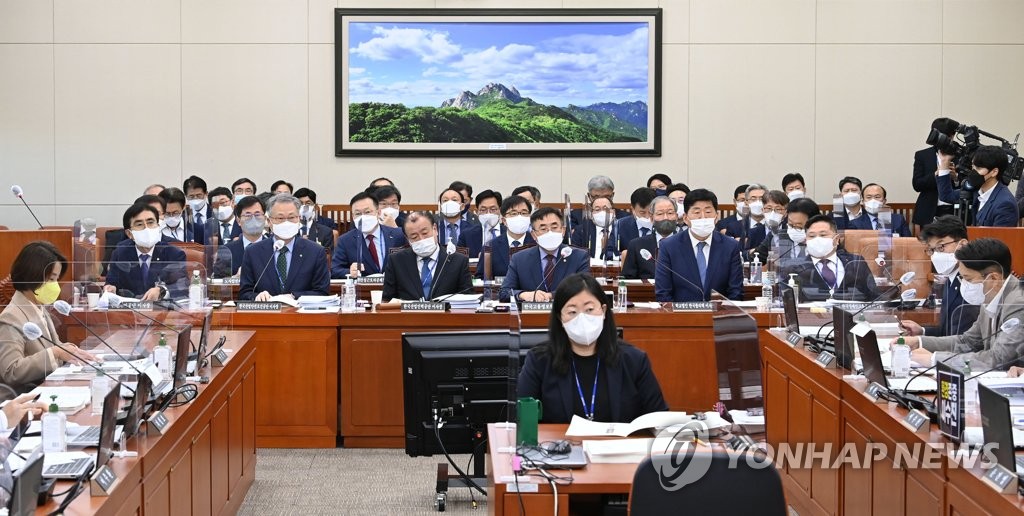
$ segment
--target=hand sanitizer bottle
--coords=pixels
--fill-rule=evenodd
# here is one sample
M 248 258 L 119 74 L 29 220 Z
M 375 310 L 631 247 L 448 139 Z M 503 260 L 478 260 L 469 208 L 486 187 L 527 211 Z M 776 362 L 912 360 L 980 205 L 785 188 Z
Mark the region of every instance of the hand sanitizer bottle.
M 160 334 L 160 339 L 157 346 L 153 352 L 153 356 L 155 364 L 160 371 L 164 379 L 169 379 L 171 375 L 171 353 L 166 340 L 165 335 L 162 331 Z
M 41 422 L 42 444 L 44 453 L 58 453 L 67 451 L 67 441 L 66 437 L 67 425 L 66 415 L 60 412 L 59 408 L 56 402 L 57 396 L 52 394 L 48 412 L 41 417 Z
M 99 366 L 95 366 L 95 377 L 91 379 L 90 387 L 91 395 L 91 412 L 95 415 L 102 414 L 104 401 L 106 396 L 110 389 L 108 379 L 103 373 Z

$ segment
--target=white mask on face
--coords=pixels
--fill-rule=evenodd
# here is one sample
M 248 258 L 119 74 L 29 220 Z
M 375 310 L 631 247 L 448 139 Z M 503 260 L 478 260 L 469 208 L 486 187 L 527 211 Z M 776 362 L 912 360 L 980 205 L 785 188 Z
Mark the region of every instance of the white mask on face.
M 288 240 L 294 237 L 298 232 L 300 228 L 300 224 L 297 222 L 284 221 L 279 223 L 274 223 L 272 230 L 274 235 L 278 238 L 284 240 Z
M 652 229 L 653 227 L 653 223 L 651 218 L 643 217 L 637 217 L 636 220 L 639 228 Z
M 736 207 L 736 212 L 741 215 L 745 215 L 748 213 L 747 204 L 745 201 L 736 201 L 735 205 Z
M 864 207 L 865 211 L 873 215 L 878 213 L 879 209 L 883 206 L 882 202 L 878 200 L 873 199 L 865 202 Z
M 562 324 L 570 340 L 575 343 L 586 346 L 590 346 L 594 344 L 601 334 L 604 326 L 604 315 L 593 315 L 584 313 L 580 313 L 569 321 Z
M 750 214 L 755 216 L 759 216 L 763 214 L 763 202 L 759 200 L 748 203 Z
M 182 218 L 179 214 L 175 216 L 168 216 L 164 219 L 164 223 L 165 227 L 173 228 L 177 228 L 182 222 Z
M 768 225 L 772 227 L 777 227 L 780 225 L 783 218 L 783 215 L 774 211 L 765 213 L 765 218 Z
M 141 230 L 132 230 L 132 236 L 137 246 L 143 248 L 152 248 L 160 241 L 161 235 L 161 230 L 158 228 L 148 228 Z
M 313 206 L 309 205 L 302 205 L 299 211 L 300 217 L 304 219 L 309 219 L 314 215 L 314 211 Z
M 860 202 L 861 198 L 860 194 L 856 192 L 848 192 L 843 194 L 843 200 L 844 204 L 850 206 L 858 204 Z
M 805 197 L 805 192 L 802 190 L 792 190 L 786 193 L 790 201 Z
M 479 214 L 478 218 L 482 226 L 486 231 L 497 226 L 499 221 L 499 217 L 497 214 L 489 213 Z
M 689 229 L 694 235 L 702 239 L 707 237 L 714 232 L 715 222 L 715 218 L 701 218 L 699 219 L 690 219 Z
M 381 209 L 381 216 L 385 218 L 389 217 L 393 220 L 396 220 L 400 213 L 397 208 L 390 207 L 386 207 Z
M 411 243 L 411 248 L 416 255 L 423 258 L 432 256 L 437 249 L 438 245 L 435 237 L 428 237 Z
M 985 287 L 984 282 L 974 283 L 965 280 L 961 282 L 960 291 L 965 303 L 972 305 L 982 305 L 985 301 Z
M 207 201 L 204 197 L 203 199 L 191 199 L 187 201 L 193 212 L 200 212 L 205 210 Z
M 797 244 L 803 243 L 806 239 L 805 230 L 803 229 L 798 229 L 791 227 L 787 227 L 787 234 L 792 241 Z
M 683 202 L 679 202 L 676 209 L 677 217 L 681 222 L 686 212 L 685 209 Z
M 511 217 L 507 217 L 505 221 L 509 231 L 514 234 L 523 234 L 530 230 L 530 221 L 528 216 L 518 215 Z
M 608 213 L 604 211 L 598 212 L 592 212 L 593 221 L 596 227 L 600 228 L 604 228 L 608 225 L 609 219 Z
M 233 215 L 233 208 L 230 206 L 219 206 L 216 211 L 216 216 L 219 221 L 223 222 L 229 220 Z
M 812 257 L 819 258 L 824 258 L 833 252 L 833 239 L 828 237 L 814 237 L 807 241 L 807 251 Z
M 442 202 L 440 206 L 440 210 L 443 215 L 447 217 L 454 217 L 460 215 L 461 211 L 461 205 L 455 201 L 450 200 Z
M 369 234 L 374 232 L 378 225 L 377 216 L 365 214 L 357 217 L 354 222 L 357 228 L 364 234 Z
M 936 252 L 932 254 L 931 259 L 937 273 L 942 274 L 948 274 L 952 272 L 953 268 L 957 266 L 957 260 L 954 253 L 940 252 Z
M 560 232 L 549 231 L 536 238 L 538 245 L 545 250 L 550 252 L 556 250 L 562 244 L 564 235 Z

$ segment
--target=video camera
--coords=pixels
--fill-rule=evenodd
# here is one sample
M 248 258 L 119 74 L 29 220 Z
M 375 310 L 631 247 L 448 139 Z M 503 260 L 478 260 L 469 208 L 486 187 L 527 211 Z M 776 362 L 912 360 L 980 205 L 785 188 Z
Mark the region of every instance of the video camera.
M 926 140 L 927 144 L 937 147 L 942 153 L 954 156 L 953 161 L 956 168 L 959 184 L 955 187 L 970 189 L 969 184 L 964 182 L 972 168 L 974 154 L 981 145 L 979 137 L 983 136 L 996 140 L 1001 143 L 1001 148 L 1007 153 L 1008 163 L 1007 170 L 1002 171 L 1001 181 L 1006 185 L 1015 180 L 1019 180 L 1024 170 L 1024 161 L 1020 157 L 1016 149 L 1020 134 L 1017 135 L 1012 143 L 1003 138 L 980 129 L 976 126 L 965 125 L 949 118 L 939 118 L 932 123 L 932 127 Z M 962 142 L 956 140 L 956 135 L 960 135 Z

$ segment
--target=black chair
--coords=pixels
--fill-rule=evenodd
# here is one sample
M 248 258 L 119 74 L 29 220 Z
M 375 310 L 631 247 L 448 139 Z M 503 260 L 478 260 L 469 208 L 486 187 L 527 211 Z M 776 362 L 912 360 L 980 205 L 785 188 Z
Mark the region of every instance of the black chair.
M 786 516 L 787 512 L 781 479 L 774 464 L 763 454 L 737 454 L 718 450 L 696 449 L 692 448 L 674 455 L 653 455 L 641 462 L 634 475 L 629 501 L 629 515 L 634 516 L 658 515 L 684 513 L 691 514 L 744 515 L 754 514 Z

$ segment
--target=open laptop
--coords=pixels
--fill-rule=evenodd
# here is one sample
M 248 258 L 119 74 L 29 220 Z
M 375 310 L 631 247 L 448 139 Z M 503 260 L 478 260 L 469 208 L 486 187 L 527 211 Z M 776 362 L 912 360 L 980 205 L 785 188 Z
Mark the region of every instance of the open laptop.
M 105 464 L 113 447 L 114 438 L 118 408 L 118 404 L 120 388 L 120 381 L 105 397 L 99 432 L 95 446 L 99 448 L 95 458 L 91 456 L 76 458 L 60 463 L 51 464 L 45 467 L 42 474 L 44 478 L 76 479 L 89 473 L 95 467 L 100 467 Z
M 572 445 L 568 454 L 562 454 L 550 453 L 538 448 L 533 447 L 524 449 L 518 453 L 522 458 L 522 464 L 524 468 L 531 469 L 579 469 L 587 466 L 587 459 L 583 447 L 578 445 Z
M 127 409 L 122 431 L 125 437 L 131 437 L 137 434 L 142 420 L 146 414 L 146 407 L 151 400 L 152 386 L 152 381 L 148 375 L 140 375 L 135 386 L 135 392 Z
M 101 424 L 97 426 L 90 426 L 79 429 L 82 431 L 66 442 L 69 447 L 94 447 L 99 445 L 101 434 L 104 429 L 103 424 L 108 416 L 108 412 L 112 413 L 114 418 L 114 423 L 110 425 L 112 433 L 116 425 L 116 416 L 119 408 L 120 394 L 120 381 L 118 385 L 108 391 L 104 398 L 104 404 L 101 419 Z
M 848 370 L 852 370 L 854 355 L 855 336 L 850 331 L 854 326 L 853 314 L 852 313 L 837 306 L 833 306 L 833 316 L 835 356 L 840 366 Z
M 27 516 L 35 514 L 37 504 L 39 487 L 42 482 L 42 472 L 44 463 L 41 447 L 37 447 L 27 458 L 25 462 L 13 476 L 13 482 L 10 499 L 7 507 L 10 515 L 15 516 Z
M 212 310 L 208 310 L 204 318 L 197 351 L 189 356 L 189 361 L 187 367 L 187 372 L 191 374 L 205 366 L 204 359 L 207 355 L 208 343 L 212 320 Z
M 862 362 L 863 374 L 869 382 L 874 382 L 891 390 L 898 390 L 908 392 L 936 392 L 937 382 L 934 377 L 922 376 L 914 378 L 911 383 L 911 378 L 892 378 L 886 375 L 875 331 L 870 329 L 863 337 L 857 337 L 857 344 Z
M 979 383 L 978 389 L 984 442 L 997 444 L 997 448 L 993 451 L 998 464 L 1010 471 L 1016 471 L 1018 478 L 1024 478 L 1024 456 L 1016 456 L 1015 451 L 1015 443 L 1019 443 L 1018 438 L 1024 439 L 1024 435 L 1018 430 L 1013 428 L 1009 399 L 984 385 Z

